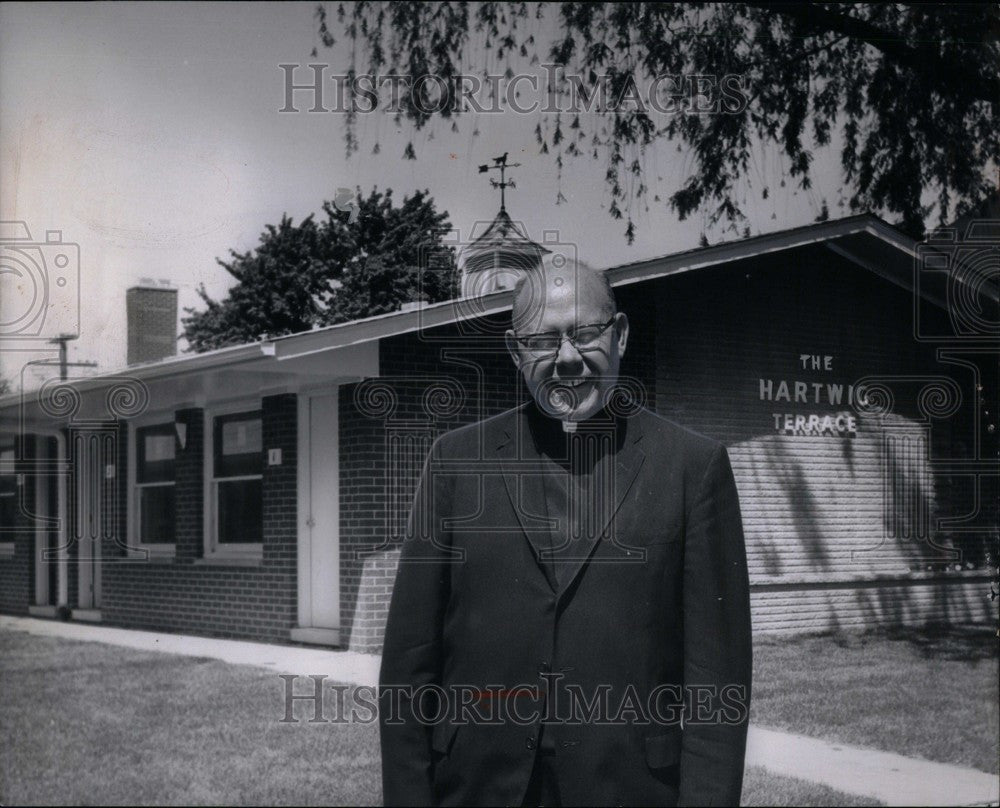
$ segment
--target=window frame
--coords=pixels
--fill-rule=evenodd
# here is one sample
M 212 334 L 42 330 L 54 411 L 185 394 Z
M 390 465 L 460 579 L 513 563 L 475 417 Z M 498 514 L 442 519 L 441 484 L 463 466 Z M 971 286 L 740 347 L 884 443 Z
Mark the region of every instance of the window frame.
M 204 432 L 204 558 L 209 559 L 233 559 L 261 561 L 263 556 L 263 523 L 261 527 L 261 542 L 230 542 L 222 543 L 218 541 L 218 485 L 219 481 L 260 480 L 263 486 L 264 455 L 263 420 L 262 403 L 258 400 L 246 400 L 205 409 Z M 255 415 L 261 420 L 261 473 L 215 477 L 215 419 L 240 414 Z
M 127 505 L 128 519 L 128 553 L 135 557 L 150 557 L 171 558 L 176 556 L 176 533 L 174 542 L 145 542 L 141 534 L 140 488 L 170 485 L 174 486 L 176 503 L 176 465 L 180 448 L 178 444 L 176 432 L 176 420 L 172 413 L 157 413 L 129 421 L 128 448 L 128 501 Z M 175 477 L 174 482 L 140 483 L 138 477 L 138 441 L 140 430 L 158 426 L 166 427 L 168 424 L 173 432 L 175 443 Z M 175 506 L 174 525 L 176 531 L 177 515 Z

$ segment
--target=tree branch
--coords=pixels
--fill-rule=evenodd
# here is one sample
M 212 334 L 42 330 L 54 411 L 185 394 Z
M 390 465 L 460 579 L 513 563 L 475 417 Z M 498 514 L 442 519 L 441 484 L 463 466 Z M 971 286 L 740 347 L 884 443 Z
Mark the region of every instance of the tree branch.
M 942 81 L 942 77 L 951 76 L 955 65 L 943 64 L 937 52 L 932 48 L 919 45 L 913 45 L 865 20 L 837 13 L 817 4 L 794 2 L 752 2 L 745 5 L 780 15 L 796 22 L 804 29 L 814 34 L 836 32 L 865 43 L 878 50 L 893 61 L 918 73 L 932 84 L 944 88 L 955 89 L 956 81 Z M 959 83 L 962 93 L 995 106 L 1000 95 L 1000 80 L 994 82 L 979 80 L 974 74 L 964 73 Z

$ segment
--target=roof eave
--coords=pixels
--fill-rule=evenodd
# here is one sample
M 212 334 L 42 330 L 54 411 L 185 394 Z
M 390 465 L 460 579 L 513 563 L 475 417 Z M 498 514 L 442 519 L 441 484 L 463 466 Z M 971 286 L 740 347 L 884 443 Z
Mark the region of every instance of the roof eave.
M 397 311 L 244 345 L 224 348 L 200 354 L 180 355 L 149 364 L 128 367 L 104 374 L 73 381 L 80 391 L 100 387 L 125 374 L 138 379 L 147 380 L 235 365 L 270 358 L 279 361 L 318 352 L 335 350 L 361 343 L 505 312 L 511 308 L 513 294 L 509 289 L 474 298 L 461 298 L 428 305 L 409 311 Z M 838 238 L 859 233 L 869 233 L 912 257 L 916 255 L 916 243 L 884 221 L 869 213 L 683 252 L 607 269 L 612 286 L 620 286 L 714 265 L 814 244 L 828 243 Z M 0 408 L 18 404 L 22 394 L 15 393 L 0 397 Z

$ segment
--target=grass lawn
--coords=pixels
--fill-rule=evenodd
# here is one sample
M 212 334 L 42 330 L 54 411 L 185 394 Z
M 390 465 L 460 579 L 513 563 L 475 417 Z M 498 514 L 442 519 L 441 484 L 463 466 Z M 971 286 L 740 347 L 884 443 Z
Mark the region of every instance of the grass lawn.
M 1000 739 L 1000 710 L 997 639 L 989 629 L 934 631 L 909 629 L 790 637 L 755 636 L 751 721 L 760 725 L 941 762 L 968 766 L 997 774 Z
M 2 631 L 0 643 L 0 804 L 244 804 L 380 804 L 378 731 L 375 725 L 307 723 L 311 705 L 296 705 L 301 722 L 284 724 L 284 684 L 275 673 L 213 661 Z M 849 635 L 843 638 L 764 638 L 756 643 L 754 720 L 760 724 L 989 768 L 988 752 L 996 744 L 996 648 L 977 637 L 884 637 Z M 747 771 L 743 799 L 746 805 L 873 805 L 873 801 L 752 768 Z
M 876 806 L 885 804 L 871 798 L 846 794 L 820 784 L 776 775 L 760 767 L 749 767 L 745 773 L 741 803 L 746 806 Z
M 30 636 L 22 633 L 0 632 L 0 727 L 0 804 L 317 804 L 374 805 L 381 800 L 377 728 L 373 725 L 279 723 L 284 714 L 284 684 L 276 674 L 250 667 L 97 644 Z

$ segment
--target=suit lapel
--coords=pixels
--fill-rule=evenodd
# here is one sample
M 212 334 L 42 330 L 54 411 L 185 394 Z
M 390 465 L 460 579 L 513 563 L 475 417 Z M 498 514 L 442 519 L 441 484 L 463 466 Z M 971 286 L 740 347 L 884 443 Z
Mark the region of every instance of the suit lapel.
M 600 504 L 595 515 L 600 529 L 560 551 L 567 554 L 567 570 L 560 587 L 556 582 L 552 560 L 552 532 L 556 527 L 555 520 L 548 518 L 543 480 L 543 475 L 551 470 L 549 462 L 539 455 L 531 435 L 527 411 L 530 401 L 515 410 L 515 417 L 504 426 L 496 447 L 506 491 L 525 537 L 529 543 L 535 560 L 550 586 L 562 596 L 570 587 L 602 539 L 610 539 L 609 530 L 613 530 L 614 520 L 645 462 L 641 441 L 643 436 L 639 417 L 619 418 L 619 427 L 623 433 L 620 444 L 615 440 L 611 451 L 601 457 L 595 483 L 599 488 L 594 492 Z M 611 501 L 610 508 L 603 504 Z
M 545 553 L 551 548 L 551 532 L 554 527 L 554 521 L 548 518 L 543 480 L 543 475 L 547 469 L 547 463 L 538 453 L 531 436 L 525 414 L 526 403 L 515 410 L 515 416 L 503 430 L 497 450 L 506 491 L 523 533 L 530 545 L 533 557 L 552 590 L 557 588 L 551 562 L 546 560 Z
M 559 588 L 560 597 L 569 589 L 602 540 L 610 540 L 609 531 L 613 531 L 615 518 L 646 459 L 640 443 L 643 434 L 639 418 L 620 418 L 619 425 L 625 431 L 620 444 L 613 445 L 611 451 L 603 455 L 599 462 L 591 495 L 597 499 L 598 505 L 596 515 L 600 529 L 562 551 L 570 554 L 567 559 L 568 568 Z M 609 507 L 603 503 L 611 503 Z

